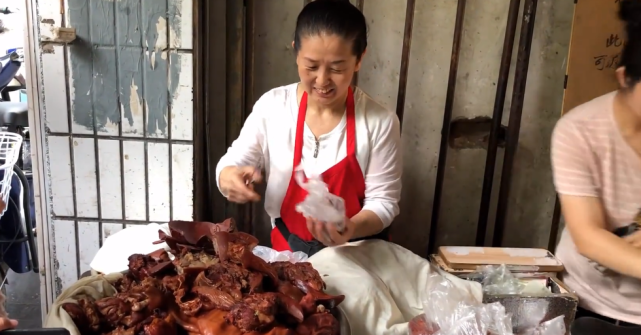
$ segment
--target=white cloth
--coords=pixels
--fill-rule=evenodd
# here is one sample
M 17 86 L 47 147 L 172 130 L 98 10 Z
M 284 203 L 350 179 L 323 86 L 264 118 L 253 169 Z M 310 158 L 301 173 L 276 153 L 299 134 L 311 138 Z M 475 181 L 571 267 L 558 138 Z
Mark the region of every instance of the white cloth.
M 98 273 L 107 274 L 124 272 L 128 270 L 128 258 L 133 254 L 148 254 L 162 248 L 169 251 L 169 248 L 166 243 L 154 244 L 152 243 L 159 240 L 158 230 L 162 230 L 169 234 L 168 224 L 162 224 L 152 223 L 147 225 L 133 226 L 126 228 L 111 235 L 104 241 L 103 245 L 90 263 L 90 268 Z
M 380 240 L 370 240 L 351 243 L 339 247 L 325 248 L 308 260 L 320 274 L 327 285 L 326 292 L 334 295 L 342 294 L 346 296 L 344 302 L 339 306 L 351 330 L 350 334 L 404 335 L 408 334 L 408 321 L 423 312 L 422 302 L 428 294 L 426 290 L 428 277 L 434 270 L 425 259 L 398 245 Z M 95 276 L 84 278 L 65 290 L 56 300 L 45 325 L 49 327 L 62 327 L 72 330 L 72 335 L 78 333 L 67 314 L 60 308 L 61 304 L 80 295 L 89 295 L 95 298 L 113 295 L 113 289 L 108 283 L 115 281 L 121 274 L 116 273 L 106 276 Z M 479 283 L 463 280 L 447 273 L 436 270 L 462 290 L 461 294 L 473 297 L 481 303 L 482 297 L 482 289 Z M 153 236 L 150 229 L 140 235 L 140 239 L 148 239 Z M 115 243 L 105 244 L 102 249 L 114 250 Z M 126 261 L 126 257 L 118 256 L 114 263 L 118 264 Z
M 428 261 L 402 247 L 392 243 L 380 240 L 365 240 L 338 247 L 325 248 L 311 257 L 309 261 L 320 274 L 327 285 L 326 293 L 335 295 L 342 294 L 346 296 L 340 307 L 348 321 L 352 334 L 405 335 L 409 334 L 408 323 L 413 317 L 423 313 L 422 301 L 428 296 L 427 288 L 429 275 L 436 270 L 452 282 L 454 286 L 462 290 L 461 294 L 472 297 L 478 302 L 482 302 L 482 289 L 480 283 L 467 281 L 431 267 Z
M 43 325 L 44 328 L 64 328 L 68 330 L 71 335 L 82 335 L 72 319 L 62 306 L 66 303 L 75 303 L 82 298 L 90 297 L 94 300 L 98 300 L 107 297 L 114 296 L 117 290 L 111 285 L 123 276 L 119 273 L 115 273 L 108 275 L 95 275 L 81 279 L 67 288 L 57 297 L 50 310 Z
M 239 135 L 217 165 L 216 174 L 217 184 L 220 190 L 219 176 L 222 169 L 229 166 L 260 166 L 265 168 L 267 185 L 265 199 L 265 208 L 272 221 L 280 216 L 281 205 L 287 191 L 293 168 L 293 155 L 298 115 L 297 83 L 273 89 L 266 93 L 256 102 Z M 359 88 L 355 88 L 354 93 L 355 106 L 357 159 L 364 174 L 366 187 L 365 192 L 364 209 L 374 212 L 382 221 L 386 228 L 399 213 L 399 203 L 401 192 L 402 158 L 399 120 L 395 114 L 376 102 Z M 317 158 L 313 158 L 316 147 L 316 138 L 306 124 L 304 131 L 304 145 L 302 155 L 302 163 L 307 175 L 321 173 L 346 158 L 346 117 L 344 116 L 338 126 L 330 132 L 318 138 L 319 146 Z

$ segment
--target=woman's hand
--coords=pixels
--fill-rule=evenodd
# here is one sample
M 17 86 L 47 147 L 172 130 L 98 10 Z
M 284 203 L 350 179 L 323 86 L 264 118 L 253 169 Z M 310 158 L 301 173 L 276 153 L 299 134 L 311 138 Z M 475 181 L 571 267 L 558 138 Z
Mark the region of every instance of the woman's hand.
M 349 219 L 345 217 L 343 230 L 339 231 L 337 225 L 329 223 L 322 222 L 311 218 L 307 218 L 307 228 L 314 238 L 326 246 L 336 246 L 344 244 L 351 240 L 355 230 L 355 224 Z
M 641 249 L 641 231 L 638 231 L 630 235 L 624 237 L 623 239 L 629 243 L 633 246 L 637 248 Z
M 254 190 L 253 184 L 262 181 L 262 176 L 260 170 L 251 166 L 246 166 L 240 167 L 230 166 L 223 169 L 220 173 L 219 181 L 221 190 L 229 201 L 242 204 L 251 201 L 259 201 L 260 197 Z
M 15 328 L 18 324 L 18 321 L 4 317 L 2 318 L 0 318 L 0 331 L 2 331 Z

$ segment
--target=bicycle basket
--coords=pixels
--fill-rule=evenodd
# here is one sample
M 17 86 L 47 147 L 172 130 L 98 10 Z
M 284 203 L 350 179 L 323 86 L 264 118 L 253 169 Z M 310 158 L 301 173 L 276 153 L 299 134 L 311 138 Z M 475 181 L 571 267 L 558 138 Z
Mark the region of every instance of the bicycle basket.
M 0 172 L 2 175 L 0 182 L 0 216 L 2 216 L 6 210 L 8 201 L 9 194 L 11 189 L 11 182 L 13 175 L 13 168 L 17 161 L 18 161 L 20 150 L 23 140 L 21 135 L 9 132 L 0 131 Z

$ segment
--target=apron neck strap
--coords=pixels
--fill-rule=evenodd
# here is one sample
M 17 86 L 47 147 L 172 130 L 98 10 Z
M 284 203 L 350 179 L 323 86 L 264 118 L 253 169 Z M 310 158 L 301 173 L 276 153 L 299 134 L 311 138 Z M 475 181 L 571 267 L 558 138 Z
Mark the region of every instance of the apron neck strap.
M 346 133 L 347 157 L 355 154 L 356 143 L 355 134 L 355 105 L 352 87 L 349 87 L 346 103 Z M 296 131 L 295 138 L 295 142 L 293 168 L 296 168 L 300 163 L 302 159 L 303 138 L 308 98 L 307 92 L 303 92 L 299 107 Z

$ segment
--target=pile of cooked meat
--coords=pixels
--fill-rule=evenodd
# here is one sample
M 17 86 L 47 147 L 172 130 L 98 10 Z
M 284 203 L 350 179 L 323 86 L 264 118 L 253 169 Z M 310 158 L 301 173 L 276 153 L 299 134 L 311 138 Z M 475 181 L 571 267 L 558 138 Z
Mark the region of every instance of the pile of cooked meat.
M 266 262 L 252 253 L 252 249 L 258 244 L 258 239 L 248 234 L 235 231 L 234 221 L 229 219 L 219 224 L 204 222 L 174 221 L 169 224 L 170 236 L 159 230 L 160 243 L 166 242 L 172 253 L 161 249 L 148 255 L 136 254 L 129 256 L 129 271 L 114 284 L 117 294 L 97 300 L 85 296 L 77 297 L 77 303 L 66 303 L 61 306 L 71 317 L 81 334 L 137 335 L 204 334 L 269 334 L 334 335 L 340 334 L 339 322 L 334 315 L 336 306 L 344 300 L 344 296 L 331 296 L 324 293 L 325 283 L 310 263 Z

